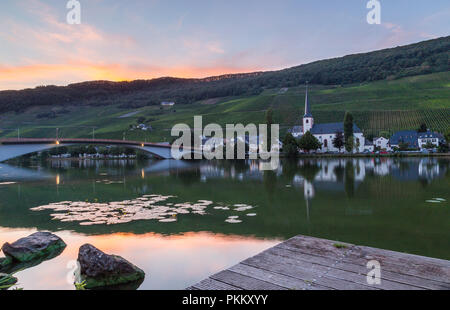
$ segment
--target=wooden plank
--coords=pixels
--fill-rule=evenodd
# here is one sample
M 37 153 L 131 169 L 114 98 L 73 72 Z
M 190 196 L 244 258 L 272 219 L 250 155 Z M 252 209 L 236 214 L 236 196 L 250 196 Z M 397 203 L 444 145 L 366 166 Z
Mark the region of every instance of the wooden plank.
M 378 249 L 372 249 L 365 247 L 356 247 L 349 253 L 347 258 L 348 260 L 353 259 L 365 261 L 374 260 L 379 261 L 382 267 L 382 270 L 388 270 L 395 273 L 413 276 L 423 279 L 427 279 L 440 282 L 444 285 L 445 283 L 450 284 L 450 265 L 446 267 L 430 263 L 425 260 L 421 263 L 416 258 L 412 258 L 407 254 L 403 254 L 400 256 L 391 256 L 387 253 L 383 251 L 375 251 Z
M 311 266 L 314 264 L 304 264 L 289 258 L 284 258 L 278 255 L 266 252 L 246 260 L 241 264 L 243 264 L 266 270 L 284 275 L 293 277 L 302 280 L 307 281 L 307 283 L 314 283 L 332 289 L 368 290 L 373 289 L 378 289 L 378 288 L 332 277 L 324 275 L 326 271 L 328 271 L 326 267 L 317 265 L 315 266 Z M 315 267 L 311 269 L 310 267 Z
M 240 288 L 209 278 L 206 279 L 190 287 L 196 290 L 241 290 Z
M 450 290 L 450 261 L 443 260 L 361 246 L 311 237 L 297 236 L 244 261 L 201 282 L 189 288 L 195 290 L 212 289 L 225 290 L 234 289 L 257 290 L 281 290 L 290 289 L 309 290 L 332 289 L 363 290 L 376 290 L 383 289 L 392 290 L 443 289 Z M 366 278 L 368 271 L 366 264 L 371 260 L 378 260 L 381 265 L 381 285 L 368 285 Z
M 391 271 L 392 270 L 397 270 L 398 266 L 392 267 L 392 265 L 383 263 L 381 276 L 382 280 L 388 280 L 405 284 L 425 289 L 435 289 L 439 290 L 446 289 L 450 289 L 450 283 L 445 283 L 438 281 L 416 277 Z M 317 264 L 328 266 L 339 261 L 325 257 L 312 255 L 304 253 L 302 249 L 292 247 L 283 243 L 274 248 L 280 248 L 295 252 L 296 252 L 295 257 L 298 259 L 310 260 Z M 348 256 L 342 258 L 337 267 L 339 269 L 350 271 L 362 274 L 367 274 L 368 271 L 366 267 L 368 260 L 366 259 L 354 259 Z
M 323 265 L 318 263 L 314 260 L 315 256 L 311 256 L 309 261 L 307 256 L 299 257 L 298 253 L 286 249 L 278 248 L 271 252 L 267 252 L 276 255 L 282 256 L 284 261 L 288 260 L 310 270 L 314 270 L 320 273 L 319 275 L 341 279 L 364 285 L 370 286 L 367 282 L 366 276 L 369 270 L 366 267 L 365 263 L 361 266 L 347 264 L 350 268 L 345 269 L 341 268 L 342 263 L 339 261 L 330 261 Z M 413 286 L 409 284 L 401 283 L 384 278 L 382 272 L 382 281 L 381 285 L 374 285 L 373 287 L 378 289 L 399 290 L 403 290 L 422 289 L 419 287 Z
M 424 261 L 420 261 L 420 256 L 413 255 L 366 247 L 350 245 L 346 248 L 336 249 L 335 244 L 342 244 L 327 240 L 302 237 L 295 237 L 285 242 L 282 247 L 288 246 L 301 252 L 337 260 L 342 259 L 347 262 L 361 264 L 364 260 L 366 264 L 369 260 L 376 260 L 380 262 L 383 270 L 415 277 L 422 279 L 436 281 L 435 285 L 446 288 L 448 286 L 450 277 L 450 261 L 436 259 L 424 257 Z
M 229 270 L 225 270 L 214 275 L 209 278 L 243 289 L 246 290 L 286 290 L 286 288 L 277 285 L 272 283 L 260 280 L 237 273 Z
M 258 279 L 264 281 L 272 283 L 291 290 L 325 290 L 329 288 L 322 286 L 313 283 L 309 283 L 303 280 L 280 274 L 261 269 L 249 265 L 239 264 L 230 268 L 229 270 L 246 276 Z

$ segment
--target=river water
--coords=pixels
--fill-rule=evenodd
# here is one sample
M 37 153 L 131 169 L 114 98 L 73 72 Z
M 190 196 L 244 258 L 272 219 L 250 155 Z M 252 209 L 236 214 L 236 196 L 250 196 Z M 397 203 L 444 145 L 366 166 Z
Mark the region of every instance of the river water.
M 67 248 L 57 257 L 17 273 L 18 287 L 26 289 L 74 289 L 73 274 L 79 247 L 88 242 L 107 253 L 120 255 L 144 270 L 147 276 L 139 289 L 183 289 L 221 270 L 229 267 L 282 241 L 299 234 L 433 257 L 450 259 L 450 210 L 449 206 L 450 162 L 447 158 L 402 158 L 328 159 L 284 161 L 277 171 L 262 171 L 259 161 L 204 161 L 192 162 L 170 161 L 85 161 L 55 160 L 47 162 L 27 162 L 19 164 L 0 164 L 0 243 L 11 242 L 37 231 L 52 231 L 67 243 Z

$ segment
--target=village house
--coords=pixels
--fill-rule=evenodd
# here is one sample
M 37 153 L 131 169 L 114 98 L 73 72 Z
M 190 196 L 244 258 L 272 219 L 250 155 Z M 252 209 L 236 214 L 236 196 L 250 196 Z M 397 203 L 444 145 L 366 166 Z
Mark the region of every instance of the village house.
M 376 147 L 381 150 L 385 150 L 387 151 L 391 150 L 391 148 L 389 142 L 390 142 L 389 139 L 388 139 L 384 137 L 376 137 L 378 138 L 374 138 L 373 142 L 375 147 Z
M 439 133 L 430 131 L 418 133 L 417 131 L 413 130 L 408 130 L 404 131 L 400 131 L 395 133 L 390 139 L 390 145 L 393 149 L 394 147 L 399 148 L 402 144 L 406 145 L 408 149 L 417 149 L 424 150 L 426 145 L 430 144 L 437 148 L 440 143 L 445 143 L 445 139 L 443 135 Z
M 441 143 L 445 143 L 445 139 L 442 134 L 436 132 L 432 132 L 428 130 L 427 132 L 419 133 L 418 134 L 418 144 L 420 149 L 424 149 L 427 144 L 431 144 L 435 146 L 435 147 L 439 147 L 440 142 Z

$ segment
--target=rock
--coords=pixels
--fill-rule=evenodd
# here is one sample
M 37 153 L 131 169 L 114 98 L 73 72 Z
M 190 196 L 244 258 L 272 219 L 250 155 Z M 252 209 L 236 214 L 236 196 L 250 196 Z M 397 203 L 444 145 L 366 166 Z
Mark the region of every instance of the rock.
M 8 274 L 0 273 L 0 290 L 5 290 L 17 283 L 17 278 L 14 277 Z
M 4 268 L 10 265 L 12 262 L 13 261 L 12 258 L 7 256 L 7 257 L 0 258 L 0 269 Z
M 28 262 L 47 256 L 51 256 L 51 254 L 55 252 L 59 252 L 67 246 L 62 239 L 55 235 L 51 233 L 47 232 L 38 232 L 26 237 L 18 240 L 11 244 L 6 243 L 2 246 L 2 250 L 7 258 L 9 257 L 16 261 L 22 262 Z
M 85 288 L 90 289 L 113 286 L 135 282 L 142 282 L 145 276 L 145 272 L 120 256 L 106 254 L 88 243 L 79 248 L 78 261 L 80 265 L 79 271 L 76 277 L 78 283 L 85 283 Z

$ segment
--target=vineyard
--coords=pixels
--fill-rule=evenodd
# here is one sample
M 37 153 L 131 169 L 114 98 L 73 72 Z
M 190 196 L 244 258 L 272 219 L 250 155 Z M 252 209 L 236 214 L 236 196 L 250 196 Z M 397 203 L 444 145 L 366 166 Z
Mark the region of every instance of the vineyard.
M 417 129 L 423 122 L 432 130 L 444 133 L 450 129 L 450 109 L 432 109 L 428 110 L 414 110 L 380 111 L 352 111 L 356 124 L 363 130 L 366 135 L 371 134 L 376 136 L 383 132 L 391 134 L 400 130 Z M 318 111 L 314 113 L 316 123 L 334 122 L 338 122 L 343 120 L 345 112 L 343 111 Z

